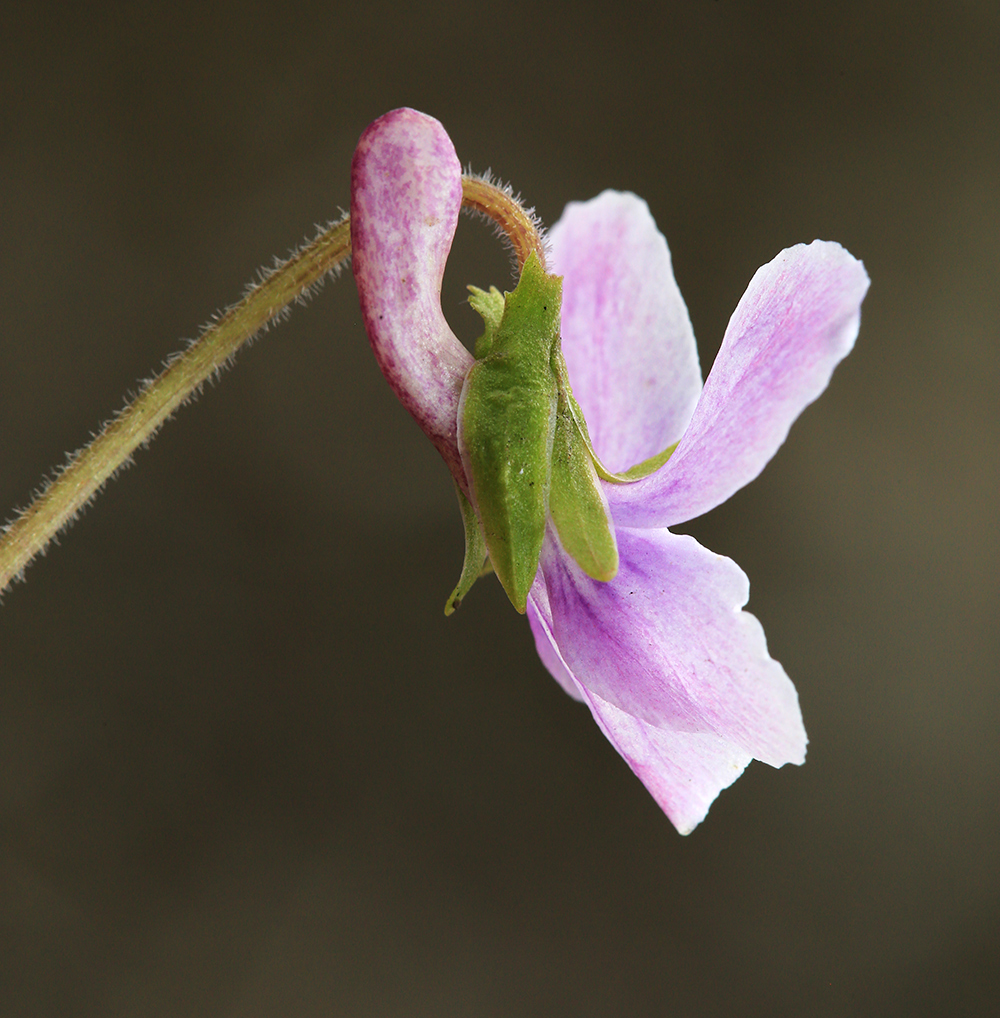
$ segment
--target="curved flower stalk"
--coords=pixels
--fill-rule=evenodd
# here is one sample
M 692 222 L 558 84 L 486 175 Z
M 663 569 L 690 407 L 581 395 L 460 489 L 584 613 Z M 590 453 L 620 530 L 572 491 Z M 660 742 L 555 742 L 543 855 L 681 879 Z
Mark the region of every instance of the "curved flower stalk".
M 589 202 L 570 205 L 551 233 L 550 267 L 563 277 L 562 350 L 577 402 L 583 410 L 595 452 L 610 471 L 622 472 L 677 445 L 660 469 L 630 484 L 600 482 L 618 542 L 619 566 L 612 580 L 593 579 L 565 549 L 550 518 L 526 609 L 540 658 L 569 695 L 586 703 L 602 730 L 682 834 L 701 822 L 712 802 L 756 758 L 776 767 L 804 761 L 807 740 L 794 687 L 779 663 L 770 658 L 761 624 L 745 611 L 749 581 L 735 563 L 666 528 L 707 512 L 757 476 L 784 440 L 798 414 L 824 390 L 836 365 L 853 346 L 869 280 L 862 265 L 837 244 L 818 241 L 785 250 L 755 274 L 730 323 L 711 373 L 703 387 L 692 328 L 672 272 L 669 251 L 644 202 L 632 195 L 608 192 Z M 475 362 L 450 330 L 440 308 L 440 287 L 461 204 L 461 166 L 440 123 L 411 109 L 389 112 L 365 131 L 353 162 L 351 212 L 354 267 L 366 329 L 387 381 L 443 455 L 461 491 L 470 494 L 458 421 L 463 385 Z

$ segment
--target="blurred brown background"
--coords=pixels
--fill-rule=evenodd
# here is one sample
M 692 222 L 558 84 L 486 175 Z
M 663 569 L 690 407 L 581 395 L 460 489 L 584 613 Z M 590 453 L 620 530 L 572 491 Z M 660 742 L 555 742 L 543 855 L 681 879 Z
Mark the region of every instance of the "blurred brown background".
M 876 1016 L 987 1015 L 1000 993 L 997 466 L 1000 7 L 983 2 L 686 2 L 614 5 L 187 3 L 3 6 L 0 135 L 0 507 L 24 504 L 41 476 L 276 254 L 282 255 L 348 203 L 350 154 L 363 127 L 390 107 L 414 105 L 444 122 L 463 161 L 499 172 L 553 223 L 566 203 L 615 186 L 644 196 L 669 241 L 708 370 L 729 316 L 754 270 L 788 244 L 835 238 L 864 260 L 872 278 L 857 349 L 757 483 L 687 530 L 744 566 L 772 651 L 796 681 L 812 742 L 807 766 L 776 771 L 755 763 L 689 839 L 680 838 L 589 719 L 549 678 L 495 582 L 481 584 L 452 620 L 441 609 L 462 565 L 461 527 L 444 465 L 385 388 L 366 344 L 349 275 L 239 357 L 236 369 L 179 416 L 5 599 L 0 615 L 0 1011 L 6 1016 Z M 481 224 L 463 220 L 448 274 L 444 308 L 467 340 L 476 330 L 463 285 L 510 285 L 505 254 Z

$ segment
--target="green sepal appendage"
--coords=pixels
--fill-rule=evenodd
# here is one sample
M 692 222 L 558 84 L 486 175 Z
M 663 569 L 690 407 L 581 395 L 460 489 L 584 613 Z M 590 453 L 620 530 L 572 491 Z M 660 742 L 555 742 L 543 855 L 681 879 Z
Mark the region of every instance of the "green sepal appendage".
M 456 483 L 455 488 L 458 499 L 465 532 L 465 557 L 462 571 L 458 584 L 447 600 L 444 611 L 446 616 L 450 616 L 458 607 L 478 578 L 490 571 L 488 555 L 484 535 L 477 515 L 470 501 Z
M 630 483 L 641 479 L 654 473 L 667 462 L 680 443 L 676 442 L 662 451 L 633 466 L 620 474 L 607 474 L 606 479 L 616 483 Z
M 516 610 L 525 613 L 527 596 L 535 577 L 546 526 L 558 392 L 550 362 L 559 338 L 561 278 L 547 275 L 534 254 L 525 263 L 520 281 L 514 291 L 506 295 L 502 317 L 497 324 L 498 294 L 474 291 L 470 301 L 484 317 L 486 331 L 477 347 L 486 353 L 474 364 L 465 381 L 459 415 L 460 446 L 493 569 Z
M 494 337 L 500 326 L 505 308 L 505 299 L 503 294 L 494 286 L 487 292 L 471 285 L 466 288 L 470 291 L 469 305 L 480 314 L 484 321 L 484 332 L 476 341 L 474 355 L 476 359 L 484 359 L 492 349 Z

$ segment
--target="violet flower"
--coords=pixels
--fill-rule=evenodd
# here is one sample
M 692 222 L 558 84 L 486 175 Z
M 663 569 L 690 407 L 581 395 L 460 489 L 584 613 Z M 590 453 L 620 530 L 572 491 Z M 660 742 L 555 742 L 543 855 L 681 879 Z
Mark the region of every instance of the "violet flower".
M 589 578 L 565 552 L 550 525 L 526 609 L 540 658 L 567 693 L 588 705 L 597 723 L 680 832 L 687 834 L 704 818 L 711 803 L 756 758 L 776 767 L 804 761 L 807 740 L 794 687 L 779 663 L 770 658 L 761 625 L 741 607 L 748 601 L 748 579 L 734 562 L 666 529 L 708 512 L 758 475 L 784 440 L 793 421 L 825 388 L 837 363 L 850 351 L 858 332 L 860 305 L 870 283 L 862 265 L 837 244 L 818 241 L 789 248 L 756 272 L 733 315 L 708 380 L 703 387 L 692 327 L 672 273 L 670 254 L 643 201 L 633 195 L 608 191 L 589 202 L 571 204 L 551 232 L 551 270 L 563 276 L 562 347 L 575 397 L 584 411 L 595 450 L 608 469 L 622 472 L 677 442 L 676 451 L 658 471 L 632 484 L 603 484 L 619 547 L 620 570 L 608 583 Z M 473 359 L 453 334 L 440 309 L 440 287 L 462 201 L 461 168 L 452 143 L 437 120 L 403 108 L 383 116 L 366 130 L 353 157 L 351 206 L 353 263 L 365 325 L 377 359 L 391 387 L 443 455 L 459 487 L 468 492 L 457 436 L 458 399 Z

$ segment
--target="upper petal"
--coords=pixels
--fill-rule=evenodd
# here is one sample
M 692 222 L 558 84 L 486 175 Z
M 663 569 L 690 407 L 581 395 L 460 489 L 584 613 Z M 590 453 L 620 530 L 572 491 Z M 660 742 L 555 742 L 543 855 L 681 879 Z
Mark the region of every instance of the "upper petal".
M 563 660 L 551 634 L 551 617 L 545 601 L 537 597 L 545 588 L 540 584 L 529 601 L 528 616 L 541 659 L 548 669 L 571 695 L 587 703 L 599 727 L 642 782 L 681 834 L 688 834 L 701 822 L 720 791 L 730 785 L 743 771 L 753 757 L 726 740 L 710 733 L 680 732 L 652 725 L 610 704 L 577 682 Z
M 789 248 L 757 271 L 731 319 L 720 350 L 689 425 L 671 459 L 656 473 L 634 484 L 614 486 L 608 493 L 616 522 L 626 526 L 665 527 L 694 518 L 721 503 L 759 474 L 784 440 L 793 421 L 824 390 L 837 363 L 851 350 L 858 331 L 861 305 L 870 282 L 862 264 L 836 243 L 818 241 Z
M 692 538 L 658 530 L 617 529 L 621 564 L 616 578 L 606 584 L 587 577 L 550 536 L 543 549 L 541 563 L 547 601 L 536 599 L 535 607 L 548 615 L 550 632 L 561 661 L 577 683 L 606 703 L 654 728 L 676 734 L 713 736 L 773 766 L 804 761 L 806 739 L 795 689 L 779 663 L 770 658 L 762 628 L 754 616 L 740 610 L 748 599 L 749 583 L 735 562 L 706 550 Z
M 352 162 L 351 225 L 353 264 L 365 327 L 381 369 L 394 392 L 442 454 L 459 483 L 465 486 L 456 436 L 458 406 L 463 381 L 474 360 L 453 333 L 443 315 L 440 302 L 441 285 L 462 202 L 461 167 L 450 139 L 439 121 L 409 108 L 392 111 L 372 123 L 361 136 Z
M 659 452 L 682 437 L 701 391 L 701 375 L 693 332 L 687 310 L 674 279 L 669 250 L 644 201 L 632 194 L 606 191 L 590 202 L 569 204 L 550 234 L 553 272 L 563 275 L 562 342 L 574 393 L 584 412 L 596 451 L 610 471 L 623 471 Z

